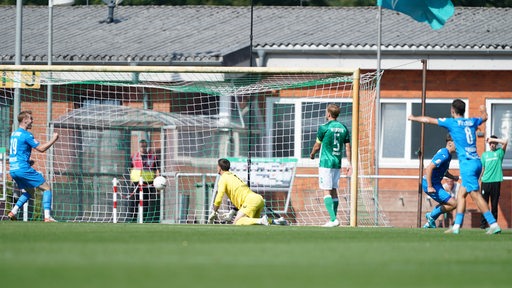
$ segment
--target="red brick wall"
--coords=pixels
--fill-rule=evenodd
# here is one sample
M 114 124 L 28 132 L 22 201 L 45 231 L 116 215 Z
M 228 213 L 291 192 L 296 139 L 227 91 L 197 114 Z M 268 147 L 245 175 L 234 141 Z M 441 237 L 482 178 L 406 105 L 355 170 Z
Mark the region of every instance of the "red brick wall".
M 486 99 L 512 99 L 512 71 L 427 71 L 426 80 L 426 98 L 441 98 L 454 99 L 458 98 L 467 99 L 469 104 L 467 108 L 469 115 L 479 115 L 479 106 L 485 104 Z M 380 200 L 385 213 L 390 219 L 393 226 L 402 227 L 416 227 L 418 200 L 418 180 L 408 180 L 384 179 L 379 182 Z M 422 94 L 422 71 L 389 70 L 384 72 L 381 82 L 381 98 L 420 98 Z M 500 226 L 508 228 L 512 227 L 512 181 L 506 181 L 502 184 L 498 219 Z M 468 195 L 467 206 L 467 212 L 465 218 L 464 227 L 479 227 L 480 213 L 476 212 L 477 208 Z M 380 175 L 418 175 L 418 169 L 380 169 Z M 484 138 L 479 138 L 477 145 L 480 154 L 485 150 Z M 423 209 L 424 213 L 432 208 L 423 195 Z M 512 170 L 503 170 L 506 176 L 512 176 Z M 480 129 L 485 133 L 485 126 L 481 125 Z M 400 200 L 400 196 L 403 196 L 404 201 Z

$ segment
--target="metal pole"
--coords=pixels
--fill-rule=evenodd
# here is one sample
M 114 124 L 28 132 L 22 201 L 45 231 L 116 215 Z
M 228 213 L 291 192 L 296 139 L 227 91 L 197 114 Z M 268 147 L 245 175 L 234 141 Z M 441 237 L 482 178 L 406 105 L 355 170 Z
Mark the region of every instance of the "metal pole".
M 352 166 L 352 175 L 350 179 L 350 189 L 351 193 L 350 200 L 350 227 L 356 227 L 358 222 L 357 216 L 358 212 L 358 186 L 359 164 L 358 160 L 359 138 L 359 130 L 353 128 L 351 138 L 351 155 L 352 159 L 350 159 Z M 358 68 L 354 73 L 353 80 L 353 93 L 352 91 L 353 104 L 352 123 L 353 127 L 359 127 L 359 121 L 360 117 L 359 112 L 359 107 L 360 71 Z
M 421 122 L 420 146 L 418 153 L 419 165 L 419 176 L 418 199 L 417 225 L 418 229 L 421 227 L 422 209 L 422 197 L 423 193 L 422 184 L 423 175 L 424 145 L 424 129 L 425 124 Z M 423 65 L 422 78 L 422 100 L 421 98 L 422 111 L 421 115 L 425 117 L 426 103 L 426 77 L 427 61 L 428 60 L 424 59 L 421 61 Z
M 382 24 L 382 7 L 378 5 L 378 26 L 377 49 L 377 74 L 376 93 L 375 126 L 376 124 L 375 135 L 375 157 L 374 161 L 375 169 L 375 175 L 379 175 L 379 160 L 380 139 L 381 123 L 380 116 L 381 112 L 380 97 L 380 85 L 381 63 Z M 378 186 L 379 180 L 375 178 L 374 193 L 374 211 L 375 222 L 377 226 L 379 219 L 378 215 L 379 191 Z
M 22 0 L 16 0 L 16 23 L 15 58 L 15 65 L 21 65 L 22 51 L 22 15 L 23 5 Z M 17 117 L 20 112 L 21 101 L 20 94 L 20 88 L 15 88 L 14 91 L 13 115 L 13 132 L 18 128 L 18 124 Z
M 248 111 L 248 118 L 249 116 L 248 123 L 248 146 L 247 169 L 247 184 L 250 188 L 251 184 L 251 161 L 252 129 L 252 119 L 251 115 L 252 105 L 252 101 L 251 96 L 249 96 Z M 251 0 L 250 31 L 250 45 L 249 49 L 250 53 L 250 67 L 254 66 L 253 65 L 253 55 L 252 51 L 253 41 L 253 13 L 254 9 L 253 0 Z
M 48 25 L 48 51 L 47 60 L 48 66 L 52 66 L 53 48 L 53 0 L 49 0 L 48 3 L 49 12 Z M 49 79 L 47 85 L 47 140 L 48 142 L 51 138 L 53 130 L 51 126 L 52 116 L 52 71 L 49 74 Z M 46 156 L 49 169 L 46 169 L 47 179 L 52 179 L 53 164 L 52 160 L 53 154 L 53 146 L 49 151 Z M 53 188 L 53 185 L 50 181 L 51 188 Z
M 249 49 L 250 55 L 250 67 L 254 66 L 253 65 L 253 27 L 253 19 L 254 9 L 253 0 L 251 0 L 251 4 L 250 23 L 250 45 Z
M 48 49 L 47 62 L 48 66 L 52 66 L 53 48 L 53 0 L 49 0 L 48 3 L 49 18 L 48 23 Z M 52 71 L 48 74 L 50 75 L 49 80 L 47 86 L 47 123 L 48 128 L 52 119 L 52 82 L 51 84 L 52 78 Z M 51 137 L 50 133 L 48 133 L 47 138 L 48 142 Z

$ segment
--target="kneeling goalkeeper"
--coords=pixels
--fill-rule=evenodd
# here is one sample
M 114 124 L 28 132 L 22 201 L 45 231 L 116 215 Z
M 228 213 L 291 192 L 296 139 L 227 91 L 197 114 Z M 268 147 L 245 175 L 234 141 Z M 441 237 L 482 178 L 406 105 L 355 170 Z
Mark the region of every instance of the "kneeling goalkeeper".
M 224 158 L 218 160 L 217 172 L 220 176 L 217 186 L 217 192 L 213 206 L 213 210 L 208 219 L 208 223 L 213 223 L 214 220 L 218 218 L 218 210 L 225 194 L 231 201 L 234 206 L 239 210 L 233 222 L 236 225 L 269 225 L 268 218 L 265 214 L 262 218 L 258 218 L 263 210 L 264 206 L 264 201 L 262 196 L 250 190 L 247 184 L 236 175 L 229 171 L 230 169 L 230 161 Z

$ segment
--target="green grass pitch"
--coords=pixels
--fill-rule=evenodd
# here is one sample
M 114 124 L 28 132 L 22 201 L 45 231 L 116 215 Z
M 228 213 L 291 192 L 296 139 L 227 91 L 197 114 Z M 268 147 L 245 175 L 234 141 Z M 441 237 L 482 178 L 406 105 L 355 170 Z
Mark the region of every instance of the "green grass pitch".
M 369 228 L 338 228 L 275 226 L 238 227 L 229 225 L 200 225 L 120 224 L 16 222 L 1 221 L 0 226 L 0 287 L 74 287 L 181 287 L 398 287 L 510 287 L 512 267 L 512 230 L 504 230 L 501 235 L 487 235 L 480 229 L 462 229 L 460 235 L 446 235 L 443 229 Z

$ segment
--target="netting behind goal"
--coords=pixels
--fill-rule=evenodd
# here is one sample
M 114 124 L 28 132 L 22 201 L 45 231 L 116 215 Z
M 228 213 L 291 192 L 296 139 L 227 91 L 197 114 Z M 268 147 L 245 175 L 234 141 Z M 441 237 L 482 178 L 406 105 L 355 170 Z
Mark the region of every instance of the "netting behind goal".
M 3 71 L 0 91 L 1 147 L 7 147 L 17 97 L 15 87 L 20 87 L 20 110 L 32 110 L 35 120 L 31 131 L 38 140 L 45 142 L 54 131 L 61 137 L 46 154 L 33 152 L 34 167 L 48 178 L 54 193 L 53 216 L 61 221 L 112 222 L 114 205 L 118 222 L 205 224 L 211 207 L 217 178 L 216 165 L 219 158 L 229 158 L 237 175 L 249 182 L 251 189 L 263 195 L 266 202 L 265 212 L 272 218 L 284 217 L 290 225 L 317 225 L 325 223 L 328 219 L 317 177 L 318 159 L 309 160 L 309 154 L 315 142 L 318 126 L 325 122 L 325 108 L 330 103 L 338 104 L 342 111 L 338 119 L 352 131 L 357 128 L 358 194 L 351 194 L 350 178 L 341 178 L 339 193 L 340 203 L 338 217 L 343 226 L 350 224 L 351 195 L 357 195 L 357 226 L 389 225 L 375 200 L 373 179 L 364 176 L 374 175 L 374 118 L 376 73 L 361 74 L 342 70 L 284 70 L 258 68 L 156 67 L 17 66 L 25 72 L 15 72 L 13 66 L 1 66 Z M 160 192 L 144 182 L 142 186 L 134 178 L 142 174 L 132 157 L 139 151 L 140 140 L 145 140 L 157 161 L 149 164 L 159 169 L 145 176 L 148 181 L 159 174 L 167 179 L 167 187 Z M 27 210 L 26 219 L 40 219 L 41 194 L 36 193 Z M 8 211 L 20 194 L 14 183 L 8 183 L 7 196 L 0 207 Z M 117 200 L 114 204 L 113 179 L 117 180 Z M 353 104 L 354 88 L 358 86 L 358 104 Z M 220 210 L 229 211 L 230 203 L 226 200 Z M 142 157 L 139 163 L 153 160 Z M 142 201 L 137 197 L 141 192 L 144 196 Z

